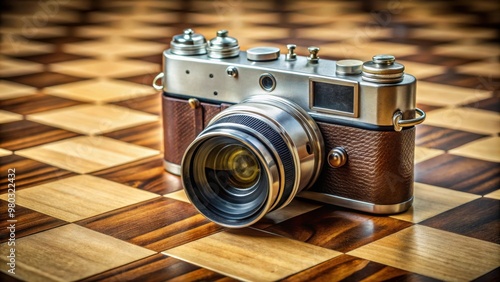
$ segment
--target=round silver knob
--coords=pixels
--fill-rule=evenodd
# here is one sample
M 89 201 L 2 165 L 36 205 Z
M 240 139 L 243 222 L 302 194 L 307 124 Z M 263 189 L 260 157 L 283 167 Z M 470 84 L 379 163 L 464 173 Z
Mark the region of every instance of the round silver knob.
M 307 48 L 310 54 L 308 58 L 308 60 L 312 63 L 317 63 L 319 60 L 318 53 L 320 49 L 319 48 L 319 47 L 312 46 Z

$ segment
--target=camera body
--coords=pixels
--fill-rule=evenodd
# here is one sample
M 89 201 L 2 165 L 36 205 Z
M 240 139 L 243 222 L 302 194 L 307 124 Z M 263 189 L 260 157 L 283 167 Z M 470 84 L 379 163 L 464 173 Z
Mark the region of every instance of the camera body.
M 236 114 L 244 108 L 241 102 L 252 97 L 265 100 L 273 97 L 267 104 L 280 104 L 285 99 L 308 118 L 296 118 L 304 123 L 315 124 L 313 129 L 303 129 L 307 132 L 318 131 L 320 136 L 315 139 L 314 176 L 309 178 L 308 182 L 295 190 L 297 196 L 367 212 L 379 214 L 390 214 L 405 211 L 411 206 L 413 200 L 415 125 L 423 121 L 425 113 L 415 107 L 416 78 L 405 73 L 402 65 L 394 61 L 394 57 L 387 55 L 374 56 L 372 61 L 345 60 L 337 61 L 318 59 L 319 48 L 309 47 L 309 57 L 295 55 L 295 45 L 287 45 L 288 54 L 280 55 L 280 49 L 271 47 L 259 47 L 250 49 L 246 52 L 240 51 L 236 39 L 228 36 L 227 31 L 219 31 L 216 38 L 207 43 L 202 36 L 189 29 L 172 40 L 171 49 L 163 51 L 163 72 L 153 81 L 155 88 L 163 90 L 162 102 L 164 137 L 165 170 L 186 177 L 181 165 L 186 157 L 186 152 L 194 140 L 208 127 L 221 119 L 225 112 Z M 297 159 L 306 160 L 308 156 L 299 156 L 301 151 L 309 151 L 310 141 L 305 142 L 284 138 L 297 148 Z M 269 124 L 276 127 L 276 131 L 294 131 L 297 125 L 286 128 L 289 119 L 274 118 Z M 247 110 L 261 116 L 274 110 L 264 108 L 260 110 Z M 311 164 L 299 163 L 303 170 L 308 170 Z M 265 147 L 273 147 L 272 141 L 264 141 Z M 220 132 L 225 131 L 224 126 L 220 126 Z M 255 134 L 259 135 L 260 129 L 255 129 Z M 161 78 L 162 85 L 155 84 Z

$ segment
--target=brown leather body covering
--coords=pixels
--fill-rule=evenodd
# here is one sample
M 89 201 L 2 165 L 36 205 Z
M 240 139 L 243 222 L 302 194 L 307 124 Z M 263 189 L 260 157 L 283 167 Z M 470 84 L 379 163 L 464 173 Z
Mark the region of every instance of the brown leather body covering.
M 339 168 L 331 168 L 326 162 L 317 183 L 309 190 L 376 204 L 397 204 L 408 200 L 413 196 L 415 128 L 410 128 L 400 132 L 390 131 L 374 131 L 339 125 L 317 122 L 325 140 L 325 155 L 334 147 L 343 147 L 347 152 L 348 156 L 346 164 Z M 189 145 L 216 114 L 229 106 L 205 103 L 201 103 L 199 107 L 192 109 L 187 100 L 163 96 L 164 149 L 165 161 L 180 165 L 184 153 Z
M 402 203 L 410 199 L 413 195 L 414 165 L 415 127 L 400 132 L 390 131 L 375 131 L 321 122 L 317 123 L 324 137 L 326 154 L 334 147 L 343 147 L 346 151 L 348 156 L 346 164 L 339 168 L 333 168 L 329 165 L 325 164 L 318 180 L 310 190 L 347 198 L 381 205 Z

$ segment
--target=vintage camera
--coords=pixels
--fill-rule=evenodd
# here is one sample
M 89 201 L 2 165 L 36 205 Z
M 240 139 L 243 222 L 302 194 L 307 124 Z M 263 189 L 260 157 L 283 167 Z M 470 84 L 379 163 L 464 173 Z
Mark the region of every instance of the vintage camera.
M 347 60 L 335 61 L 318 59 L 318 47 L 308 47 L 310 55 L 306 57 L 295 55 L 295 45 L 287 44 L 288 54 L 282 56 L 278 47 L 259 47 L 240 52 L 238 41 L 224 30 L 218 31 L 215 38 L 207 42 L 203 36 L 188 28 L 184 33 L 173 37 L 170 49 L 163 52 L 163 71 L 154 79 L 153 86 L 163 92 L 162 104 L 163 112 L 165 170 L 180 175 L 187 196 L 197 209 L 210 220 L 226 227 L 243 227 L 253 224 L 270 211 L 284 207 L 296 196 L 376 214 L 390 214 L 405 211 L 412 205 L 413 197 L 415 126 L 425 120 L 425 112 L 415 107 L 415 77 L 404 73 L 404 66 L 396 62 L 394 56 L 377 54 L 371 61 Z

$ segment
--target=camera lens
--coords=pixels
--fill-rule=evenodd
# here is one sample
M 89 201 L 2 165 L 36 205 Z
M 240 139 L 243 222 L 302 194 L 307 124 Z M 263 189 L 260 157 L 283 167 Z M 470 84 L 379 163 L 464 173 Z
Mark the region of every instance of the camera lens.
M 264 73 L 266 74 L 262 74 L 259 79 L 259 83 L 262 89 L 268 92 L 270 92 L 275 89 L 276 85 L 276 82 L 275 77 L 268 73 Z
M 248 99 L 223 111 L 212 119 L 210 123 L 190 145 L 185 154 L 181 165 L 183 186 L 188 197 L 195 207 L 207 218 L 225 227 L 244 227 L 253 224 L 270 211 L 286 206 L 296 194 L 314 183 L 322 167 L 323 141 L 319 129 L 313 120 L 302 108 L 290 101 L 273 96 L 263 96 L 259 95 Z

